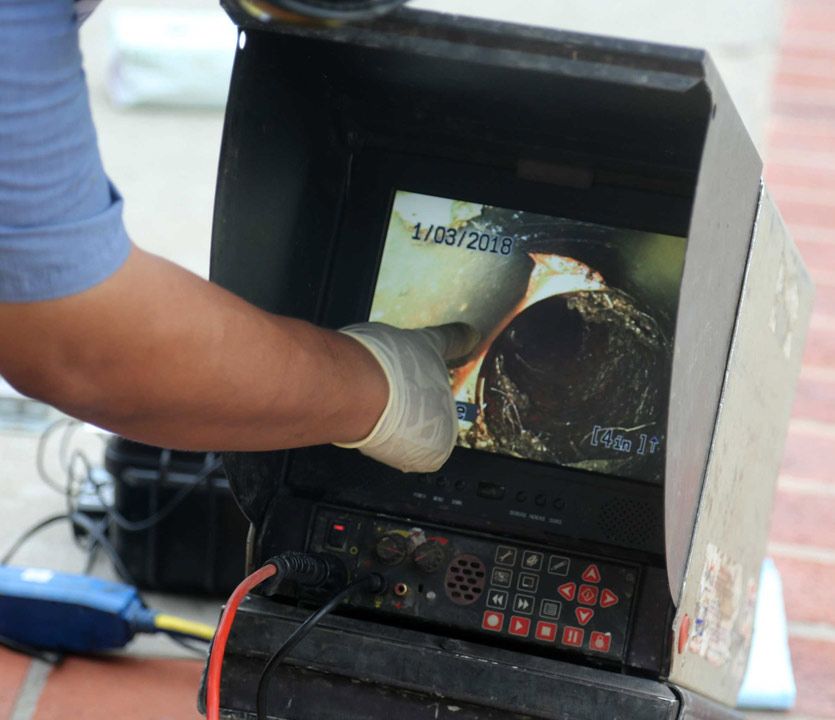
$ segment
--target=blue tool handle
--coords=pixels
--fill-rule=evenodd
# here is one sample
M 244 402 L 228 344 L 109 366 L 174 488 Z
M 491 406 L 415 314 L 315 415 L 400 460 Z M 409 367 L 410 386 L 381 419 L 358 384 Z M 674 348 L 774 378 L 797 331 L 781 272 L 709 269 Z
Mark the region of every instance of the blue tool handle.
M 86 653 L 122 648 L 131 640 L 136 632 L 154 632 L 154 612 L 145 607 L 135 587 L 87 576 L 62 573 L 39 568 L 0 566 L 0 635 L 28 646 L 55 651 Z

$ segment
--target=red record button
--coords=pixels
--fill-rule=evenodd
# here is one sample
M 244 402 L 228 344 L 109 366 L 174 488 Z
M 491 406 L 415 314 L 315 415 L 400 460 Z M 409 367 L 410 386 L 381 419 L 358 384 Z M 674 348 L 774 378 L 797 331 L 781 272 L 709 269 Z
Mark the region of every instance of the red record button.
M 594 616 L 594 612 L 591 608 L 577 607 L 575 610 L 575 615 L 579 624 L 583 626 L 587 625 Z
M 582 579 L 586 582 L 595 583 L 599 583 L 601 580 L 601 575 L 598 566 L 595 564 L 590 564 L 585 570 L 582 575 Z
M 598 652 L 607 653 L 610 651 L 612 638 L 611 633 L 606 633 L 597 631 L 593 631 L 591 634 L 589 644 L 589 649 Z
M 582 647 L 585 632 L 583 629 L 567 626 L 563 628 L 562 639 L 562 644 L 569 647 Z
M 520 637 L 525 637 L 529 636 L 531 619 L 517 616 L 512 616 L 510 621 L 508 630 L 509 634 Z
M 494 632 L 499 632 L 502 630 L 504 623 L 504 613 L 489 610 L 484 612 L 482 622 L 482 629 Z
M 578 602 L 581 604 L 592 606 L 596 604 L 600 590 L 596 586 L 588 585 L 581 585 L 578 592 Z
M 603 589 L 603 590 L 600 596 L 600 607 L 605 608 L 611 607 L 618 604 L 619 598 L 615 593 L 608 589 Z
M 566 600 L 570 602 L 574 600 L 576 593 L 576 583 L 572 582 L 568 582 L 563 584 L 558 587 L 558 593 Z
M 553 642 L 556 640 L 557 632 L 557 625 L 553 623 L 541 621 L 537 623 L 535 634 L 537 640 L 545 642 Z

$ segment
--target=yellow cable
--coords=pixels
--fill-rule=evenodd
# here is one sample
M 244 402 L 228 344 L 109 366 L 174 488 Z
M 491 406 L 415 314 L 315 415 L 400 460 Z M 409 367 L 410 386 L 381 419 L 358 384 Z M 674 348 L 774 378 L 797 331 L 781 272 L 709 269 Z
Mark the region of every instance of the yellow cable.
M 164 614 L 157 614 L 154 620 L 154 624 L 157 629 L 163 631 L 167 631 L 211 641 L 214 636 L 215 627 L 202 623 L 196 622 L 170 615 Z

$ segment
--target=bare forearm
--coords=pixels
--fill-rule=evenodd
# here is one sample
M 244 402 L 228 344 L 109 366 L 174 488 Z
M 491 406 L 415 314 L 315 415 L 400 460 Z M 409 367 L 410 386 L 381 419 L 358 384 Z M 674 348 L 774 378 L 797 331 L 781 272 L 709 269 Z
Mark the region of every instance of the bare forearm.
M 126 265 L 110 280 L 80 295 L 42 303 L 0 306 L 0 331 L 17 341 L 0 351 L 0 371 L 25 391 L 51 402 L 72 414 L 133 438 L 156 444 L 187 449 L 269 449 L 359 439 L 370 431 L 386 403 L 387 384 L 376 361 L 353 339 L 295 320 L 273 316 L 159 258 L 135 250 Z

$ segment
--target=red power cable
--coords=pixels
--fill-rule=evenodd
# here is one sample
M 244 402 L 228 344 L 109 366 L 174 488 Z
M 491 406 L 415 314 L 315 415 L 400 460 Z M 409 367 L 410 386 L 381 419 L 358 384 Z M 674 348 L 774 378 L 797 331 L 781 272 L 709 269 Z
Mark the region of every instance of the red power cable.
M 241 582 L 230 596 L 222 613 L 214 639 L 209 659 L 207 675 L 207 720 L 220 720 L 220 684 L 222 667 L 227 641 L 239 606 L 248 593 L 265 580 L 276 574 L 277 568 L 272 563 L 264 566 L 247 577 Z

